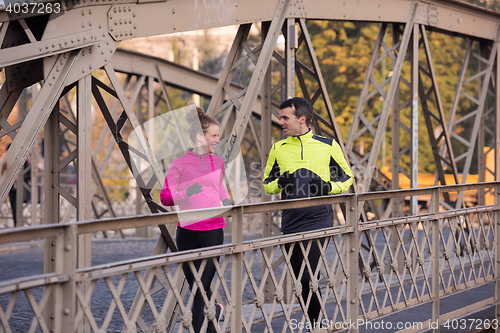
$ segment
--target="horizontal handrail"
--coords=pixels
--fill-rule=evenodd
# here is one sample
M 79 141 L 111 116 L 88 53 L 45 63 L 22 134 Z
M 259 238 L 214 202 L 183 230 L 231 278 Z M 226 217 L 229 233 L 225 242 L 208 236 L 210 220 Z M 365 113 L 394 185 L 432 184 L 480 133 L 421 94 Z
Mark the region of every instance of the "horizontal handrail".
M 229 207 L 222 207 L 176 212 L 172 212 L 124 217 L 74 222 L 63 224 L 52 224 L 11 228 L 0 230 L 0 244 L 29 241 L 37 239 L 54 237 L 58 234 L 58 230 L 69 225 L 77 225 L 77 234 L 85 234 L 105 231 L 157 225 L 165 225 L 186 221 L 203 219 L 209 217 L 227 217 L 235 214 L 236 210 L 241 208 L 244 214 L 250 214 L 277 210 L 308 207 L 319 205 L 345 203 L 354 195 L 358 202 L 377 199 L 383 199 L 431 194 L 437 190 L 440 193 L 492 188 L 499 184 L 500 182 L 484 182 L 479 183 L 456 185 L 446 185 L 423 188 L 364 193 L 360 194 L 348 194 L 324 196 L 320 197 L 246 204 Z

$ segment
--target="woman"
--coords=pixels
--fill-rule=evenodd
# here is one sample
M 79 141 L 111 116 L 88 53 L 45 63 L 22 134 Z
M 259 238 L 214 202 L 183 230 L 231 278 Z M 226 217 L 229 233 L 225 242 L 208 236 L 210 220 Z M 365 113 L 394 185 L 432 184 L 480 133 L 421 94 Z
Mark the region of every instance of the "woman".
M 187 107 L 184 117 L 189 126 L 188 135 L 193 146 L 182 156 L 173 161 L 167 173 L 164 186 L 161 193 L 161 201 L 163 205 L 168 206 L 178 205 L 181 210 L 221 207 L 221 202 L 225 205 L 232 205 L 229 197 L 223 185 L 224 173 L 224 163 L 221 157 L 214 155 L 216 146 L 219 142 L 219 125 L 216 119 L 205 114 L 204 109 L 192 106 Z M 223 244 L 223 229 L 225 225 L 224 218 L 218 217 L 198 221 L 180 222 L 177 227 L 176 238 L 177 247 L 181 251 Z M 194 298 L 192 309 L 192 324 L 195 332 L 199 333 L 204 320 L 204 303 L 202 295 L 198 289 Z M 208 259 L 201 280 L 208 299 L 211 297 L 210 285 L 216 270 L 213 260 Z M 191 290 L 193 288 L 194 278 L 187 262 L 182 267 Z M 221 304 L 216 304 L 216 321 L 220 319 L 223 308 Z M 216 332 L 212 322 L 209 321 L 207 332 Z M 202 260 L 195 260 L 195 266 L 198 270 Z

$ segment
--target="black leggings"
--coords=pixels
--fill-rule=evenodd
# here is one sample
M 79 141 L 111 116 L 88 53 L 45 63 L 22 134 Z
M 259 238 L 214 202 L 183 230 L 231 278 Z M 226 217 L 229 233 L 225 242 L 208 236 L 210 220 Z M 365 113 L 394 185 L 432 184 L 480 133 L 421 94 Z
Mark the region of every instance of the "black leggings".
M 189 250 L 212 246 L 220 245 L 223 244 L 224 237 L 223 228 L 206 231 L 196 231 L 177 227 L 176 243 L 179 251 Z M 197 289 L 192 306 L 192 323 L 195 333 L 199 333 L 204 320 L 204 306 L 205 306 L 202 295 L 199 289 Z M 216 271 L 214 261 L 210 258 L 208 258 L 201 279 L 202 284 L 208 298 L 209 300 L 212 296 L 210 288 L 211 283 Z M 190 290 L 192 290 L 194 282 L 194 277 L 189 266 L 186 262 L 183 266 L 183 270 L 189 285 Z M 198 271 L 202 261 L 202 260 L 194 260 L 194 265 Z M 212 322 L 209 322 L 208 332 L 215 331 Z M 218 262 L 219 257 L 215 258 Z
M 291 265 L 293 269 L 295 277 L 298 278 L 302 264 L 304 260 L 302 251 L 298 242 L 294 246 L 290 260 Z M 313 324 L 318 321 L 319 316 L 321 309 L 321 305 L 316 293 L 312 293 L 311 298 L 307 312 L 310 320 Z M 321 254 L 317 242 L 313 238 L 310 242 L 312 242 L 308 257 L 308 258 L 313 274 L 316 270 Z M 305 265 L 303 274 L 300 280 L 302 287 L 302 297 L 304 301 L 305 305 L 311 291 L 310 286 L 311 277 L 307 268 Z M 304 250 L 307 250 L 308 241 L 303 241 Z M 291 245 L 290 243 L 284 245 L 287 252 L 288 252 Z M 319 240 L 321 245 L 324 246 L 325 238 L 320 238 Z M 318 287 L 318 291 L 321 297 L 321 291 Z M 316 278 L 319 280 L 319 273 Z

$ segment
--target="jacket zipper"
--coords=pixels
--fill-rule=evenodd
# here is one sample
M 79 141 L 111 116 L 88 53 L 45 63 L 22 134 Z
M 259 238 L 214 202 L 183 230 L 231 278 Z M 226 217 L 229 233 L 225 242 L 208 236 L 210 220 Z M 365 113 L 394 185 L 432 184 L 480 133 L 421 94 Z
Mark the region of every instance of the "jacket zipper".
M 302 142 L 300 138 L 300 136 L 296 137 L 298 138 L 301 145 L 301 160 L 304 160 L 303 155 L 303 146 Z
M 202 170 L 204 170 L 204 167 L 202 161 L 202 155 L 199 155 L 200 161 L 200 165 L 202 166 Z

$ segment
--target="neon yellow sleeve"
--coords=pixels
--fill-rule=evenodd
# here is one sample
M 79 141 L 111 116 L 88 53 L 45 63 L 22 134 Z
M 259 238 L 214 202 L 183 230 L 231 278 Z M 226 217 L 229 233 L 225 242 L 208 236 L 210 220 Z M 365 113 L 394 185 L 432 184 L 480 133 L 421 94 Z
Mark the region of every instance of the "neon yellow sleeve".
M 330 182 L 332 189 L 328 194 L 338 194 L 347 191 L 352 184 L 353 180 L 352 172 L 345 158 L 341 148 L 339 144 L 334 140 L 332 144 L 331 159 L 330 168 L 335 168 L 338 179 Z
M 263 182 L 263 186 L 265 191 L 270 194 L 277 194 L 281 192 L 281 190 L 278 185 L 278 181 L 280 174 L 280 169 L 278 163 L 276 159 L 275 149 L 274 144 L 271 148 L 269 155 L 264 173 Z

